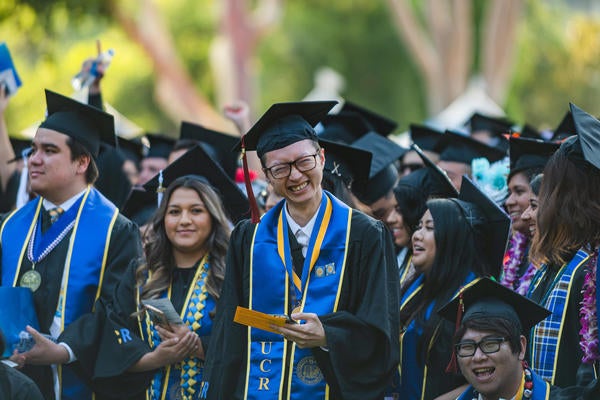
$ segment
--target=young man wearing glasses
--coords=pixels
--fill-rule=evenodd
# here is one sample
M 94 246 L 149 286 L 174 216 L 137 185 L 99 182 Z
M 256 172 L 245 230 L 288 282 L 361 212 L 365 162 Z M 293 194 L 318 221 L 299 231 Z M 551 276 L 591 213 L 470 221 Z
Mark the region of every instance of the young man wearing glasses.
M 540 399 L 547 399 L 548 394 L 555 395 L 555 389 L 529 369 L 525 360 L 527 340 L 523 334 L 551 313 L 537 304 L 487 278 L 481 278 L 465 289 L 454 299 L 439 311 L 441 316 L 453 322 L 459 320 L 460 324 L 454 337 L 456 359 L 461 372 L 470 385 L 458 398 L 459 400 Z
M 336 102 L 275 103 L 241 140 L 246 151 L 256 149 L 266 176 L 274 191 L 284 199 L 257 221 L 244 221 L 237 225 L 231 237 L 224 286 L 219 304 L 204 374 L 203 399 L 280 399 L 299 398 L 322 399 L 380 398 L 398 364 L 398 287 L 392 241 L 382 223 L 348 207 L 320 187 L 326 154 L 319 146 L 313 127 L 327 114 Z M 238 306 L 270 314 L 288 314 L 296 323 L 272 327 L 275 333 L 234 323 L 234 315 Z

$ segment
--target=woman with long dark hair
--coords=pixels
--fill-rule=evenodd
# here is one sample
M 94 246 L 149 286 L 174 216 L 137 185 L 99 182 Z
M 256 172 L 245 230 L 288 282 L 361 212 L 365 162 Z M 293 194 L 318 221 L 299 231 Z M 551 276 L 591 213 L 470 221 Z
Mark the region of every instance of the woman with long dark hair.
M 533 370 L 551 383 L 561 387 L 586 384 L 594 378 L 593 367 L 599 361 L 598 349 L 596 289 L 596 273 L 600 240 L 600 140 L 600 121 L 571 104 L 571 113 L 577 135 L 567 139 L 546 166 L 539 196 L 539 208 L 537 216 L 537 233 L 534 237 L 531 252 L 531 260 L 540 267 L 529 288 L 528 297 L 552 311 L 551 315 L 535 327 L 532 333 L 530 351 L 531 366 Z
M 521 217 L 529 205 L 529 201 L 532 195 L 531 181 L 537 174 L 541 173 L 550 156 L 558 149 L 558 144 L 538 140 L 510 137 L 510 172 L 507 180 L 508 196 L 504 204 L 512 222 L 512 230 L 507 250 L 503 262 L 503 268 L 501 280 L 501 284 L 518 292 L 524 294 L 530 283 L 533 276 L 528 257 L 531 243 L 531 233 L 529 229 L 529 223 Z
M 494 275 L 491 271 L 499 271 L 502 253 L 506 242 L 494 239 L 508 236 L 508 217 L 498 208 L 492 202 L 476 189 L 468 178 L 464 178 L 460 199 L 435 199 L 427 201 L 427 209 L 412 237 L 412 262 L 417 272 L 401 291 L 401 350 L 400 381 L 396 392 L 406 399 L 431 399 L 455 389 L 464 383 L 464 379 L 457 375 L 444 373 L 452 354 L 452 336 L 455 327 L 435 314 L 437 309 L 455 295 L 461 287 L 467 285 L 478 276 Z M 480 245 L 481 240 L 494 241 L 495 252 L 484 253 Z M 492 235 L 491 230 L 499 231 L 500 235 Z M 496 226 L 496 221 L 503 221 L 500 227 Z

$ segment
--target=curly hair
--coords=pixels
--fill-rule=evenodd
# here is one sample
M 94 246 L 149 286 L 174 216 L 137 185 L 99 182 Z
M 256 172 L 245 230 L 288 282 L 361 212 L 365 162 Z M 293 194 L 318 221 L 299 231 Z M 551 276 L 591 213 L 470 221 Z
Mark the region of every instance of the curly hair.
M 152 218 L 151 225 L 144 248 L 146 262 L 141 264 L 136 271 L 137 286 L 141 288 L 141 299 L 157 298 L 170 285 L 173 271 L 176 267 L 172 245 L 166 234 L 164 220 L 168 204 L 174 191 L 180 188 L 186 188 L 194 190 L 199 196 L 211 216 L 212 229 L 205 246 L 208 250 L 210 267 L 206 283 L 208 293 L 216 299 L 220 297 L 225 271 L 225 260 L 232 226 L 226 216 L 220 197 L 211 186 L 194 176 L 185 176 L 177 179 L 171 183 L 167 189 L 160 205 Z

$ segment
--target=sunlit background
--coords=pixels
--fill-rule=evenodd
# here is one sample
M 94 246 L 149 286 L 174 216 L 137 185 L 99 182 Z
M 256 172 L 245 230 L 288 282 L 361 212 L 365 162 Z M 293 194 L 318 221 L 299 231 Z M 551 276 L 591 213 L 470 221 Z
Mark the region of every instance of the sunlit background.
M 307 96 L 337 96 L 359 103 L 398 121 L 400 134 L 410 123 L 433 119 L 460 96 L 500 110 L 519 124 L 528 123 L 541 130 L 556 127 L 571 101 L 595 115 L 600 115 L 600 1 L 484 0 L 136 0 L 24 0 L 4 0 L 0 2 L 0 41 L 6 41 L 23 83 L 6 112 L 10 135 L 21 136 L 24 130 L 42 120 L 45 107 L 43 88 L 72 95 L 71 79 L 86 58 L 96 56 L 96 39 L 101 41 L 102 50 L 114 49 L 115 55 L 102 83 L 103 99 L 144 131 L 175 135 L 181 119 L 199 122 L 212 128 L 233 132 L 234 128 L 222 116 L 222 106 L 241 99 L 248 103 L 254 119 L 273 102 L 301 100 Z

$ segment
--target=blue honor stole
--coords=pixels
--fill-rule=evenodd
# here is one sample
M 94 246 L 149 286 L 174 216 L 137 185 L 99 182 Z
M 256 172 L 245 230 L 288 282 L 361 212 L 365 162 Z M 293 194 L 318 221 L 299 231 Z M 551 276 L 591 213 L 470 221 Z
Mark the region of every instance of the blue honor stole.
M 287 220 L 284 214 L 285 201 L 281 202 L 263 216 L 255 231 L 251 251 L 249 279 L 249 308 L 269 314 L 287 314 L 291 300 L 289 294 L 292 287 L 302 311 L 323 315 L 337 310 L 341 285 L 343 281 L 352 210 L 324 190 L 313 231 L 309 242 L 301 278 L 294 273 L 289 245 Z M 287 399 L 325 399 L 329 397 L 329 389 L 310 349 L 298 349 L 295 343 L 285 341 L 281 335 L 254 328 L 248 328 L 248 354 L 246 374 L 245 399 L 282 399 L 282 393 L 287 393 Z
M 547 292 L 539 303 L 553 313 L 535 326 L 531 332 L 531 370 L 553 384 L 555 371 L 562 337 L 562 329 L 566 315 L 566 307 L 571 291 L 573 282 L 572 277 L 579 269 L 584 266 L 590 255 L 581 248 L 569 263 L 564 266 L 557 275 L 548 293 Z M 545 273 L 549 273 L 546 266 L 535 276 L 528 293 L 533 292 Z M 549 332 L 557 332 L 556 336 L 547 334 Z
M 176 365 L 169 365 L 158 370 L 146 392 L 146 398 L 150 400 L 169 399 L 188 399 L 197 398 L 201 390 L 204 362 L 196 357 L 189 357 Z M 213 298 L 207 291 L 206 282 L 210 267 L 207 254 L 196 267 L 193 280 L 187 292 L 180 316 L 184 323 L 200 336 L 209 335 L 212 328 L 212 320 L 209 314 L 215 307 L 215 302 Z M 145 316 L 138 316 L 138 325 L 140 332 L 140 336 L 153 350 L 161 343 L 161 339 L 147 312 Z M 172 285 L 162 293 L 161 297 L 171 299 Z M 142 288 L 137 291 L 137 299 L 138 309 L 142 309 L 140 296 Z
M 533 388 L 531 400 L 548 400 L 550 395 L 550 384 L 542 379 L 541 377 L 532 371 L 532 378 Z M 474 400 L 474 388 L 470 385 L 456 400 Z M 522 394 L 517 393 L 516 399 L 522 399 Z
M 61 331 L 69 324 L 85 313 L 91 312 L 95 301 L 100 295 L 105 266 L 112 229 L 118 214 L 118 209 L 95 189 L 88 187 L 78 205 L 74 205 L 77 211 L 64 265 L 63 279 L 57 309 L 55 316 L 61 319 Z M 5 222 L 0 233 L 3 249 L 19 249 L 15 251 L 2 251 L 2 279 L 3 285 L 17 286 L 17 282 L 29 242 L 36 233 L 34 229 L 39 219 L 43 199 L 38 197 L 10 215 Z M 64 369 L 58 366 L 63 399 L 80 399 L 91 398 L 91 393 L 70 369 Z M 36 230 L 42 227 L 38 222 Z

